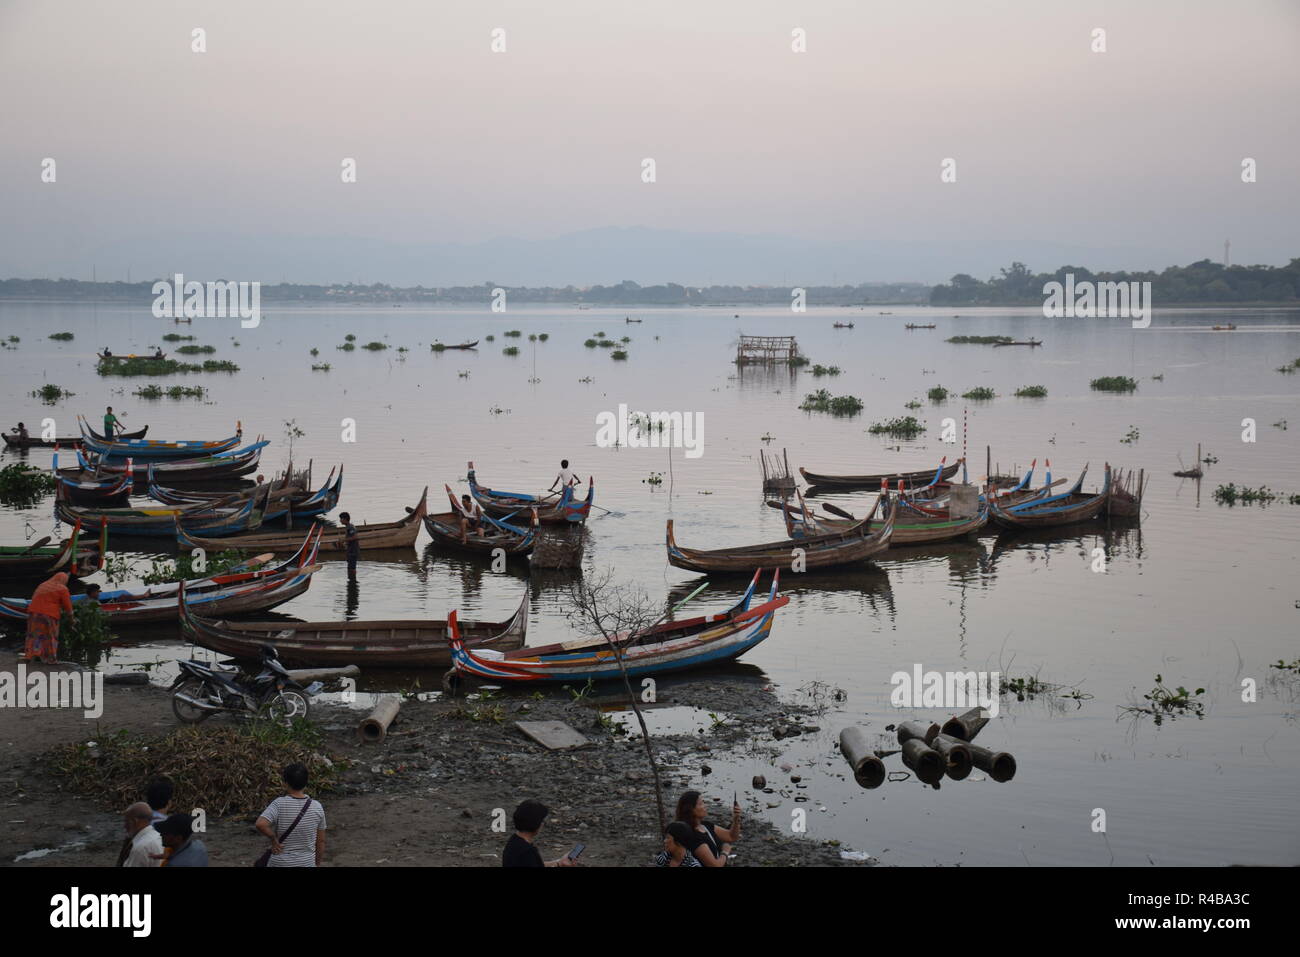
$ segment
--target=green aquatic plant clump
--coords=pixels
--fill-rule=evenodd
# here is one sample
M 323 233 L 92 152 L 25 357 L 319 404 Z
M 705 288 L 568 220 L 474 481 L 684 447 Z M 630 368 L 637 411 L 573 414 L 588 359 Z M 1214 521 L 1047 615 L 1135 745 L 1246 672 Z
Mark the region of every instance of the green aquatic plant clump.
M 177 348 L 176 351 L 179 354 L 189 355 L 204 354 L 211 354 L 216 352 L 216 347 L 209 345 L 185 345 Z
M 868 430 L 872 434 L 885 434 L 894 437 L 911 439 L 920 435 L 926 430 L 925 426 L 912 416 L 899 417 L 883 422 L 873 424 Z
M 1138 387 L 1137 381 L 1131 377 L 1123 376 L 1107 376 L 1091 380 L 1090 385 L 1091 389 L 1098 391 L 1117 392 L 1128 392 L 1135 391 Z
M 1034 385 L 1030 386 L 1023 386 L 1015 391 L 1015 397 L 1023 397 L 1042 398 L 1047 396 L 1048 392 L 1047 388 L 1042 385 Z
M 57 482 L 52 475 L 35 469 L 25 463 L 14 463 L 0 469 L 0 504 L 18 507 L 28 507 L 37 503 L 49 492 L 56 488 Z
M 75 338 L 73 332 L 61 332 L 57 333 L 51 334 L 47 337 L 51 340 L 60 341 L 71 341 Z
M 511 345 L 502 349 L 503 355 L 510 356 L 517 356 L 519 353 L 519 349 L 517 346 Z
M 46 384 L 30 393 L 32 397 L 36 397 L 46 404 L 52 405 L 64 398 L 72 397 L 75 394 L 56 385 L 50 384 Z
M 948 389 L 941 386 L 935 386 L 928 390 L 927 395 L 930 401 L 938 403 L 946 401 L 950 394 Z
M 852 416 L 861 412 L 865 406 L 862 400 L 853 396 L 832 396 L 827 389 L 821 389 L 807 395 L 799 408 L 804 411 L 824 412 L 836 416 Z
M 995 398 L 996 394 L 992 388 L 986 387 L 975 387 L 962 394 L 962 398 L 970 400 L 990 400 Z

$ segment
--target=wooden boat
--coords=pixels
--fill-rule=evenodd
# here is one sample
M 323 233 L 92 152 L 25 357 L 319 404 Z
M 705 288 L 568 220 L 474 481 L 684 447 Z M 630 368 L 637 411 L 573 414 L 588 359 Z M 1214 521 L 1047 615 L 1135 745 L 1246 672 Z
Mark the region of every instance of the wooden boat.
M 535 545 L 538 522 L 534 509 L 531 523 L 528 527 L 522 528 L 491 516 L 484 513 L 480 521 L 485 526 L 476 531 L 468 531 L 465 540 L 461 540 L 460 522 L 464 512 L 449 486 L 445 486 L 452 508 L 449 512 L 426 515 L 423 520 L 424 524 L 434 541 L 445 547 L 481 553 L 492 553 L 501 548 L 507 554 L 529 554 Z
M 490 681 L 515 683 L 536 681 L 582 683 L 590 680 L 619 679 L 623 673 L 618 660 L 632 677 L 666 673 L 733 660 L 769 636 L 776 611 L 788 603 L 789 597 L 778 595 L 779 570 L 774 575 L 768 599 L 756 607 L 749 607 L 762 571 L 757 572 L 740 601 L 726 612 L 679 621 L 662 623 L 644 631 L 615 637 L 617 652 L 603 638 L 578 640 L 506 652 L 468 647 L 455 611 L 450 617 L 452 665 L 457 673 Z
M 71 500 L 84 504 L 121 500 L 129 496 L 134 484 L 130 475 L 125 474 L 111 475 L 101 478 L 92 477 L 75 480 L 63 474 L 59 468 L 59 447 L 56 446 L 52 461 L 52 468 L 61 491 Z
M 877 488 L 885 481 L 893 488 L 901 481 L 905 487 L 929 486 L 952 478 L 965 461 L 960 459 L 951 465 L 945 465 L 945 456 L 937 470 L 923 470 L 907 472 L 854 475 L 833 475 L 813 472 L 801 467 L 798 471 L 811 486 L 830 486 L 864 488 Z
M 448 620 L 403 620 L 328 622 L 256 621 L 233 623 L 195 614 L 202 609 L 187 603 L 181 613 L 181 628 L 196 645 L 239 659 L 259 660 L 261 645 L 273 645 L 281 662 L 298 667 L 326 667 L 356 664 L 364 668 L 446 668 L 452 663 Z M 503 652 L 519 648 L 525 640 L 530 610 L 530 597 L 526 589 L 516 612 L 504 622 L 469 621 L 461 623 L 463 640 L 474 649 Z
M 1004 478 L 997 478 L 978 496 L 981 504 L 991 498 L 1004 505 L 1020 503 L 1048 495 L 1052 487 L 1064 483 L 1064 478 L 1053 482 L 1051 476 L 1050 461 L 1047 462 L 1047 474 L 1046 483 L 1042 489 L 1032 489 L 1032 481 L 1036 466 L 1035 459 L 1020 481 Z M 940 482 L 913 490 L 909 494 L 900 496 L 899 501 L 905 515 L 912 512 L 935 517 L 949 517 L 948 491 L 951 487 L 950 483 Z
M 1108 504 L 1112 485 L 1111 470 L 1108 463 L 1105 468 L 1105 477 L 1102 489 L 1097 493 L 1084 493 L 1081 489 L 1088 470 L 1086 465 L 1076 484 L 1065 493 L 1037 498 L 1020 504 L 1004 505 L 994 502 L 989 505 L 992 517 L 999 525 L 1013 529 L 1052 527 L 1090 521 L 1102 515 Z
M 232 507 L 249 502 L 255 502 L 263 513 L 263 524 L 281 518 L 306 518 L 326 514 L 338 505 L 343 478 L 343 467 L 339 466 L 337 481 L 332 468 L 325 484 L 316 491 L 305 490 L 292 484 L 288 473 L 280 483 L 264 483 L 253 488 L 230 492 L 191 491 L 162 487 L 151 479 L 148 490 L 149 497 L 166 505 L 182 506 Z
M 987 505 L 982 503 L 973 517 L 953 518 L 948 515 L 908 515 L 905 509 L 898 512 L 889 543 L 891 548 L 901 546 L 937 543 L 975 534 L 984 528 L 989 518 Z M 788 536 L 797 541 L 810 537 L 848 529 L 863 520 L 850 517 L 827 517 L 815 514 L 804 506 L 801 497 L 799 506 L 789 503 L 768 503 L 782 508 Z M 879 499 L 867 517 L 872 531 L 880 530 L 884 523 L 873 518 L 879 506 Z
M 572 487 L 566 487 L 555 501 L 552 495 L 536 495 L 498 491 L 478 485 L 472 461 L 468 465 L 468 478 L 470 493 L 486 513 L 494 517 L 507 519 L 532 509 L 536 510 L 538 523 L 545 524 L 585 523 L 589 515 L 594 497 L 594 477 L 589 477 L 586 499 L 581 501 L 574 500 Z
M 109 459 L 122 459 L 130 457 L 143 461 L 192 458 L 217 454 L 235 449 L 239 445 L 242 435 L 242 427 L 237 428 L 235 435 L 223 440 L 207 441 L 182 441 L 170 442 L 150 439 L 110 440 L 95 437 L 89 430 L 84 420 L 78 416 L 82 431 L 82 445 L 90 451 Z
M 787 540 L 757 545 L 708 550 L 682 548 L 676 543 L 672 518 L 667 521 L 666 548 L 669 563 L 685 570 L 708 573 L 751 573 L 763 567 L 790 567 L 796 559 L 795 548 L 802 550 L 803 570 L 814 571 L 856 564 L 888 548 L 898 510 L 889 508 L 882 524 L 873 532 L 869 521 L 863 520 L 843 529 L 803 538 L 794 546 Z
M 263 568 L 271 555 L 261 555 L 242 563 L 226 573 L 205 578 L 153 586 L 146 589 L 101 591 L 98 605 L 115 626 L 174 620 L 179 616 L 181 603 L 214 614 L 232 614 L 267 610 L 307 591 L 312 575 L 320 568 L 314 562 L 320 534 L 314 530 L 309 532 L 295 555 L 278 566 Z M 0 619 L 26 620 L 29 601 L 0 597 Z M 91 600 L 86 594 L 73 595 L 73 604 Z
M 625 323 L 640 323 L 644 321 L 639 318 L 634 319 L 629 317 L 625 317 Z
M 260 439 L 253 444 L 240 449 L 208 456 L 179 460 L 134 462 L 129 468 L 126 462 L 102 458 L 91 453 L 88 457 L 78 448 L 77 455 L 78 468 L 61 470 L 71 478 L 97 477 L 105 475 L 130 473 L 136 483 L 148 483 L 151 470 L 156 478 L 170 483 L 208 481 L 216 479 L 237 477 L 255 471 L 258 467 L 262 451 L 270 442 Z
M 1042 345 L 1042 341 L 1030 338 L 1030 340 L 998 342 L 994 343 L 994 348 L 1010 346 L 1028 346 L 1033 347 Z
M 854 323 L 849 323 L 835 322 L 833 325 L 834 328 L 846 328 L 850 329 L 854 328 Z
M 55 513 L 59 520 L 71 525 L 81 520 L 85 525 L 97 525 L 102 519 L 112 534 L 143 536 L 173 536 L 178 525 L 195 534 L 216 537 L 232 535 L 237 532 L 255 529 L 261 524 L 262 514 L 251 500 L 240 507 L 216 508 L 200 506 L 146 508 L 95 508 L 75 506 L 65 500 L 61 492 L 56 494 Z
M 101 568 L 106 550 L 106 527 L 102 526 L 98 548 L 83 544 L 79 523 L 70 537 L 56 545 L 47 545 L 48 537 L 26 546 L 0 546 L 0 579 L 22 579 L 48 576 L 61 571 L 77 576 L 93 574 Z
M 416 507 L 407 509 L 409 515 L 395 522 L 355 525 L 360 550 L 412 548 L 418 535 L 422 520 L 427 513 L 427 486 Z M 282 553 L 296 547 L 298 533 L 257 532 L 210 539 L 178 523 L 174 530 L 178 543 L 187 548 L 201 547 L 211 550 L 235 548 Z M 322 526 L 322 534 L 319 551 L 321 557 L 338 558 L 344 556 L 346 547 L 346 530 L 341 527 Z
M 38 436 L 29 435 L 25 440 L 14 432 L 0 434 L 6 446 L 15 448 L 52 447 L 63 447 L 67 448 L 80 447 L 82 440 L 81 436 L 58 437 L 48 440 L 43 439 Z M 148 431 L 148 425 L 139 430 L 122 434 L 117 438 L 124 439 L 143 439 Z M 100 436 L 90 430 L 92 435 Z
M 167 353 L 149 354 L 140 355 L 135 353 L 121 355 L 109 353 L 97 353 L 97 358 L 99 362 L 113 361 L 117 360 L 130 359 L 156 361 L 164 361 L 167 357 Z
M 1215 325 L 1211 328 L 1215 331 L 1231 331 L 1236 330 L 1237 326 L 1234 324 L 1226 324 L 1222 325 Z
M 444 344 L 435 342 L 431 346 L 431 351 L 468 350 L 475 349 L 480 341 L 475 339 L 474 341 L 453 345 Z
M 924 329 L 935 329 L 937 324 L 920 324 L 908 323 L 904 327 L 909 330 Z

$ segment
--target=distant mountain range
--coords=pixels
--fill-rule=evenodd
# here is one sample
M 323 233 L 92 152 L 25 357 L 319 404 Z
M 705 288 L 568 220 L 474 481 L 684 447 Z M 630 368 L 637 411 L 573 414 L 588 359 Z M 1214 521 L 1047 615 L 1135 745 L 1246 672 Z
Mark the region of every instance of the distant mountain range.
M 1094 270 L 1158 268 L 1188 257 L 1175 251 L 1092 246 L 1037 240 L 808 240 L 775 235 L 759 236 L 722 233 L 695 233 L 637 227 L 607 227 L 534 240 L 501 238 L 479 243 L 411 242 L 344 237 L 248 236 L 210 233 L 124 238 L 104 247 L 78 250 L 62 276 L 116 280 L 164 276 L 177 272 L 193 276 L 311 284 L 382 283 L 399 286 L 566 286 L 615 285 L 627 279 L 642 284 L 808 286 L 854 285 L 871 282 L 936 284 L 960 272 L 986 278 L 1014 260 L 1036 269 L 1051 269 L 1063 263 L 1083 264 Z M 0 262 L 0 275 L 61 277 L 21 260 L 24 251 L 17 248 Z

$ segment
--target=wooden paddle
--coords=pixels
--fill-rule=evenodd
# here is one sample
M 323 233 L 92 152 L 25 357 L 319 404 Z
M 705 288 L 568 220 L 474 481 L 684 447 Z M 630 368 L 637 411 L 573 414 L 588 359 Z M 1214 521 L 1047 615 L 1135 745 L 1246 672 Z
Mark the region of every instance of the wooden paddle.
M 24 550 L 20 555 L 25 555 L 30 553 L 37 549 L 46 545 L 51 541 L 51 536 L 45 536 L 34 543 Z
M 823 510 L 831 514 L 847 519 L 856 521 L 855 516 L 848 512 L 832 504 L 826 503 L 822 503 Z

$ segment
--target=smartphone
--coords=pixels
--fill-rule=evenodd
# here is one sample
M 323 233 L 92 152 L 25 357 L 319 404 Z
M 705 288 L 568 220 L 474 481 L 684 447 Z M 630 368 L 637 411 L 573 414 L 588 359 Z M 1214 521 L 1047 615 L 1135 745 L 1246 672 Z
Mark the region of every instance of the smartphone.
M 570 860 L 575 860 L 582 854 L 585 849 L 585 844 L 581 843 L 577 843 L 567 856 Z

